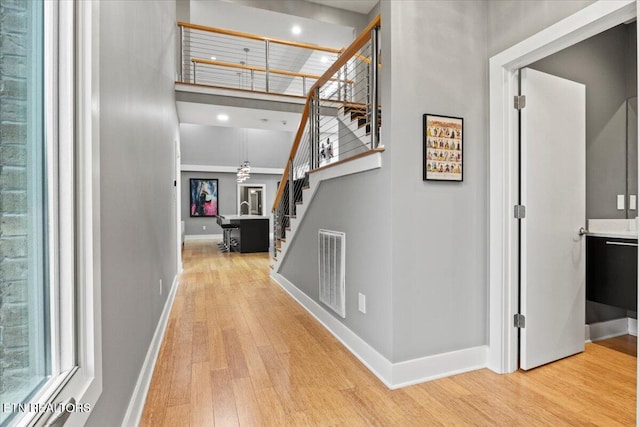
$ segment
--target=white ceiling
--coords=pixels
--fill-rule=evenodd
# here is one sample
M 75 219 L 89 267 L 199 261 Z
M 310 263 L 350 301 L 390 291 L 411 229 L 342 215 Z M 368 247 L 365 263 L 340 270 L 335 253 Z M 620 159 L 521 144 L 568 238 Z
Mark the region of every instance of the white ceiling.
M 218 126 L 244 128 L 272 130 L 296 132 L 301 118 L 301 114 L 295 113 L 256 109 L 205 104 L 189 102 L 177 101 L 176 104 L 180 123 L 196 124 L 208 126 Z M 225 122 L 219 121 L 217 118 L 218 114 L 225 114 L 229 116 L 229 120 Z
M 369 14 L 374 7 L 378 2 L 378 0 L 306 0 L 313 3 L 320 4 L 332 7 L 355 12 L 363 14 Z

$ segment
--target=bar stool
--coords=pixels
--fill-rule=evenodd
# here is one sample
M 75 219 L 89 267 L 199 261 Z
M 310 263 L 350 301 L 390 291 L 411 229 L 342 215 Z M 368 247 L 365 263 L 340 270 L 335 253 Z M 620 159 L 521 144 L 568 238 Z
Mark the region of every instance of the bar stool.
M 221 224 L 221 226 L 223 230 L 223 245 L 221 248 L 222 252 L 228 252 L 230 251 L 232 246 L 231 239 L 231 232 L 238 229 L 239 228 L 237 224 Z
M 223 241 L 218 245 L 220 250 L 223 252 L 230 252 L 231 248 L 238 245 L 236 241 L 234 245 L 231 240 L 235 241 L 235 239 L 232 239 L 231 236 L 232 231 L 239 229 L 239 224 L 233 224 L 226 222 L 224 216 L 218 215 L 217 214 L 216 219 L 217 224 L 223 229 Z

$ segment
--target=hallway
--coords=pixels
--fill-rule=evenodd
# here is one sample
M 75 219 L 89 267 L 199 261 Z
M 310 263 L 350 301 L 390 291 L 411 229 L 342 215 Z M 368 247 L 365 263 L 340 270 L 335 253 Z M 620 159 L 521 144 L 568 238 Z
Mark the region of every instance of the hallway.
M 184 269 L 148 394 L 141 426 L 326 425 L 354 426 L 359 425 L 401 426 L 410 425 L 635 425 L 636 357 L 619 350 L 635 347 L 635 338 L 624 337 L 602 344 L 587 344 L 585 353 L 527 372 L 499 375 L 484 369 L 393 391 L 389 390 L 328 332 L 269 277 L 269 259 L 267 254 L 222 254 L 211 241 L 186 241 L 183 254 Z

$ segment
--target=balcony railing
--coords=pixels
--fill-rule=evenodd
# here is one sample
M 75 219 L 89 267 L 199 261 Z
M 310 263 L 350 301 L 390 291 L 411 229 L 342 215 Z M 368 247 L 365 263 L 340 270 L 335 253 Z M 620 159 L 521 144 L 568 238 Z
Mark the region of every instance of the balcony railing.
M 310 89 L 339 57 L 343 49 L 334 48 L 272 38 L 257 35 L 181 22 L 178 22 L 181 42 L 179 78 L 179 82 L 226 88 L 306 97 Z M 341 81 L 340 85 L 349 86 L 353 82 Z
M 379 15 L 355 40 L 310 88 L 301 119 L 272 208 L 274 216 L 275 256 L 292 218 L 296 216 L 296 205 L 302 202 L 302 191 L 308 184 L 308 175 L 313 171 L 358 157 L 378 148 L 380 144 L 381 110 L 379 99 L 379 70 L 381 66 L 379 51 L 379 40 L 380 18 Z

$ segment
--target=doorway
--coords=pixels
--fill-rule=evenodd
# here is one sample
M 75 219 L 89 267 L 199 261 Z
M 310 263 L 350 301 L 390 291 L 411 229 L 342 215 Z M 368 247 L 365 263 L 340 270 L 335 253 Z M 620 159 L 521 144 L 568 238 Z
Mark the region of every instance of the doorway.
M 238 193 L 238 215 L 252 215 L 265 216 L 265 202 L 266 184 L 238 184 L 237 195 Z
M 514 316 L 518 313 L 519 295 L 518 291 L 519 269 L 519 234 L 518 221 L 514 214 L 514 206 L 518 205 L 519 187 L 518 113 L 514 106 L 514 96 L 518 94 L 518 70 L 539 60 L 615 26 L 633 20 L 636 15 L 635 1 L 616 2 L 597 2 L 511 48 L 491 58 L 490 63 L 490 164 L 490 316 L 488 368 L 500 373 L 514 372 L 518 366 L 518 330 L 514 326 Z

